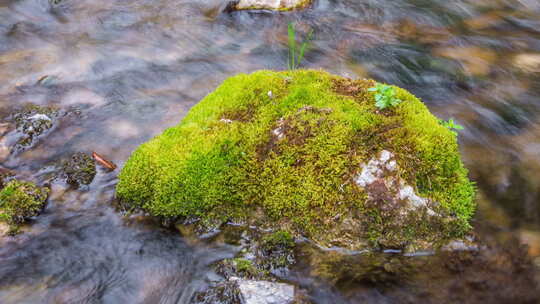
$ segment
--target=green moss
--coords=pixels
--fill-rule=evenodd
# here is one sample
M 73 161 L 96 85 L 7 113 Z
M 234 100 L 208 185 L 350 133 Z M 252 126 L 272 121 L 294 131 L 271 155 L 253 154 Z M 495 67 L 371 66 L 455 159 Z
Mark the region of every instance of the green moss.
M 241 74 L 230 78 L 193 108 L 179 125 L 168 129 L 162 134 L 142 145 L 133 153 L 120 174 L 116 195 L 134 208 L 141 208 L 156 216 L 248 221 L 253 224 L 277 228 L 295 234 L 299 233 L 309 236 L 324 236 L 326 231 L 337 225 L 344 214 L 353 214 L 358 220 L 366 222 L 364 236 L 373 237 L 390 232 L 376 225 L 369 225 L 371 209 L 365 206 L 366 192 L 352 181 L 361 164 L 383 149 L 392 151 L 403 169 L 398 174 L 423 196 L 440 203 L 439 211 L 457 217 L 447 235 L 455 236 L 469 229 L 468 221 L 474 212 L 474 187 L 467 177 L 467 171 L 461 162 L 455 134 L 443 127 L 422 102 L 406 91 L 396 87 L 396 97 L 404 101 L 398 105 L 381 111 L 376 108 L 372 93 L 366 91 L 376 83 L 370 80 L 348 80 L 319 71 L 300 70 L 283 72 L 261 71 L 249 75 Z
M 266 250 L 273 250 L 277 247 L 282 248 L 293 248 L 295 243 L 293 237 L 290 232 L 286 231 L 276 231 L 276 232 L 266 235 L 262 239 L 262 247 Z
M 42 188 L 38 187 L 32 183 L 13 180 L 6 184 L 6 185 L 0 192 L 0 220 L 1 220 L 9 224 L 14 231 L 19 224 L 23 223 L 26 219 L 38 215 L 44 207 L 49 191 L 47 188 Z
M 217 273 L 227 278 L 233 277 L 239 277 L 253 279 L 263 280 L 269 277 L 269 272 L 266 270 L 261 268 L 252 261 L 248 259 L 240 257 L 235 258 L 222 260 L 216 263 L 214 267 Z
M 235 265 L 237 272 L 241 273 L 248 277 L 252 277 L 256 276 L 259 271 L 257 269 L 250 260 L 245 259 L 241 258 L 237 258 L 233 259 L 233 261 L 234 266 Z

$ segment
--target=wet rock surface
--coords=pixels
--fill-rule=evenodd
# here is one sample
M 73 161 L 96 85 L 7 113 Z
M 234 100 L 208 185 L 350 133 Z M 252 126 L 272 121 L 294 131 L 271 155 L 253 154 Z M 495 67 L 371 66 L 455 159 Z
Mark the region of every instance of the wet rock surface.
M 229 243 L 241 246 L 235 258 L 222 260 L 215 265 L 216 272 L 224 278 L 213 282 L 207 289 L 199 293 L 192 303 L 222 303 L 227 304 L 250 303 L 358 303 L 368 296 L 360 286 L 378 285 L 381 296 L 400 303 L 415 303 L 419 301 L 427 303 L 482 303 L 484 298 L 499 304 L 510 301 L 517 303 L 534 303 L 539 289 L 535 276 L 535 266 L 525 247 L 516 246 L 517 240 L 509 240 L 503 244 L 489 240 L 468 239 L 451 241 L 439 250 L 410 253 L 395 250 L 354 252 L 336 249 L 322 249 L 309 242 L 296 242 L 290 252 L 293 258 L 291 262 L 287 264 L 285 272 L 271 272 L 262 266 L 272 264 L 273 255 L 263 256 L 261 250 L 271 234 L 239 232 L 239 228 L 235 226 L 235 233 L 225 228 L 215 236 L 215 240 L 224 240 Z M 318 293 L 313 288 L 330 288 L 339 290 L 342 296 L 335 298 L 318 299 L 313 295 Z M 308 277 L 315 277 L 315 283 L 305 290 L 287 282 L 293 278 Z M 263 263 L 267 258 L 268 264 Z
M 286 232 L 280 231 L 269 233 L 262 233 L 254 231 L 250 229 L 246 229 L 243 233 L 239 242 L 242 248 L 235 258 L 223 260 L 216 264 L 216 272 L 226 278 L 239 277 L 260 280 L 275 280 L 275 278 L 286 277 L 289 272 L 289 267 L 295 263 L 294 250 L 295 246 L 295 242 L 292 236 Z M 223 228 L 227 230 L 230 228 Z
M 222 240 L 229 244 L 239 246 L 239 250 L 235 257 L 222 260 L 214 264 L 214 271 L 223 278 L 211 283 L 207 289 L 197 294 L 191 302 L 196 303 L 212 303 L 212 299 L 215 303 L 246 304 L 262 304 L 269 303 L 281 304 L 292 303 L 295 299 L 299 304 L 301 299 L 295 296 L 295 286 L 287 283 L 279 282 L 289 275 L 291 266 L 295 263 L 294 255 L 295 241 L 291 235 L 282 231 L 272 232 L 264 232 L 246 227 L 236 226 L 222 226 L 221 230 L 213 236 L 215 240 Z M 229 301 L 223 300 L 223 294 L 230 295 Z
M 215 284 L 204 291 L 196 293 L 191 301 L 191 304 L 244 304 L 243 298 L 240 290 L 237 281 L 226 281 L 224 282 L 220 282 Z
M 338 252 L 319 251 L 308 247 L 301 247 L 298 253 L 304 268 L 306 262 L 311 265 L 300 272 L 308 271 L 312 275 L 318 276 L 322 281 L 348 295 L 335 301 L 341 303 L 360 303 L 369 295 L 356 286 L 376 285 L 380 287 L 379 291 L 383 297 L 399 303 L 482 303 L 486 301 L 494 303 L 534 303 L 538 298 L 539 287 L 535 277 L 535 267 L 530 257 L 527 256 L 525 248 L 516 247 L 516 240 L 511 240 L 503 244 L 495 244 L 486 240 L 481 242 L 481 248 L 462 248 L 454 250 L 445 250 L 427 254 L 406 255 L 399 253 L 368 252 L 353 254 L 345 254 Z

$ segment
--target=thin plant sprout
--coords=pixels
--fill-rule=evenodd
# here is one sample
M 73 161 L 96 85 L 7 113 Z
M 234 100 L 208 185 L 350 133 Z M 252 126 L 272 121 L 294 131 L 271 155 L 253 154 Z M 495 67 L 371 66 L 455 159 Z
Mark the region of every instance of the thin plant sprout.
M 313 30 L 310 30 L 305 40 L 301 44 L 299 50 L 296 41 L 296 31 L 293 23 L 289 23 L 288 26 L 289 57 L 288 60 L 288 69 L 293 70 L 297 69 L 300 65 L 304 57 L 304 55 L 308 45 L 312 38 Z

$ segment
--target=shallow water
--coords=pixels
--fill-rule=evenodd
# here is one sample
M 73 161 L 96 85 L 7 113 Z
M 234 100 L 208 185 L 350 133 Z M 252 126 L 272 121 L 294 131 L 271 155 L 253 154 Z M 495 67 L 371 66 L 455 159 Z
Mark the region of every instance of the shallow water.
M 405 87 L 421 98 L 441 118 L 454 118 L 466 128 L 459 135 L 464 160 L 479 188 L 479 210 L 474 222 L 478 236 L 514 253 L 522 242 L 529 245 L 528 254 L 538 269 L 540 262 L 540 64 L 531 63 L 540 53 L 540 2 L 533 0 L 463 0 L 457 1 L 321 0 L 305 11 L 292 13 L 248 12 L 222 13 L 226 3 L 217 0 L 181 1 L 65 0 L 54 6 L 47 0 L 0 0 L 0 117 L 27 102 L 43 105 L 55 105 L 80 114 L 62 118 L 60 124 L 30 150 L 5 160 L 2 166 L 17 171 L 20 176 L 39 182 L 45 182 L 53 164 L 75 152 L 98 152 L 121 166 L 135 147 L 180 120 L 188 109 L 230 75 L 262 69 L 285 69 L 287 65 L 287 23 L 293 21 L 301 34 L 313 29 L 316 36 L 302 66 L 352 77 L 367 77 Z M 176 233 L 140 217 L 123 218 L 110 204 L 114 196 L 115 173 L 100 171 L 93 183 L 84 191 L 69 189 L 60 184 L 53 184 L 53 194 L 45 211 L 21 235 L 0 240 L 0 303 L 186 303 L 194 291 L 203 287 L 211 273 L 208 266 L 214 261 L 234 254 L 235 248 L 221 244 L 190 244 Z M 319 303 L 381 303 L 425 301 L 417 290 L 447 288 L 444 284 L 433 284 L 416 274 L 390 283 L 385 278 L 374 280 L 343 279 L 332 286 L 309 278 L 309 266 L 301 266 L 288 278 L 309 291 L 312 301 Z M 507 272 L 507 285 L 517 284 L 530 277 L 530 272 Z

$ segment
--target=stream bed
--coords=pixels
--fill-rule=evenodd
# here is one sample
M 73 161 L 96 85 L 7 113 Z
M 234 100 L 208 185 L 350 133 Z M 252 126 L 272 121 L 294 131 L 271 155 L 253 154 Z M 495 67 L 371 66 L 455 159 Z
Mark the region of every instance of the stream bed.
M 317 0 L 303 11 L 280 13 L 264 11 L 225 12 L 226 0 L 62 0 L 0 0 L 0 122 L 9 121 L 10 114 L 28 103 L 63 109 L 59 121 L 30 148 L 12 155 L 3 155 L 0 145 L 0 168 L 15 171 L 17 177 L 52 186 L 47 208 L 16 236 L 0 237 L 0 303 L 190 303 L 195 293 L 205 288 L 215 277 L 211 264 L 221 259 L 233 257 L 240 248 L 221 242 L 194 242 L 142 215 L 125 215 L 114 207 L 114 189 L 119 169 L 109 172 L 100 168 L 91 184 L 78 189 L 50 178 L 58 162 L 77 152 L 97 152 L 121 167 L 135 147 L 179 122 L 189 109 L 229 76 L 264 69 L 287 69 L 287 23 L 294 22 L 300 36 L 313 30 L 314 36 L 301 67 L 322 70 L 352 78 L 371 78 L 406 88 L 423 100 L 434 114 L 443 119 L 453 118 L 465 128 L 459 134 L 462 157 L 478 187 L 478 210 L 473 222 L 478 239 L 484 244 L 478 252 L 430 253 L 407 256 L 393 252 L 359 254 L 337 264 L 323 265 L 337 274 L 333 279 L 320 280 L 316 260 L 321 253 L 299 250 L 299 263 L 282 279 L 297 286 L 312 303 L 539 303 L 540 291 L 540 2 L 533 0 Z

